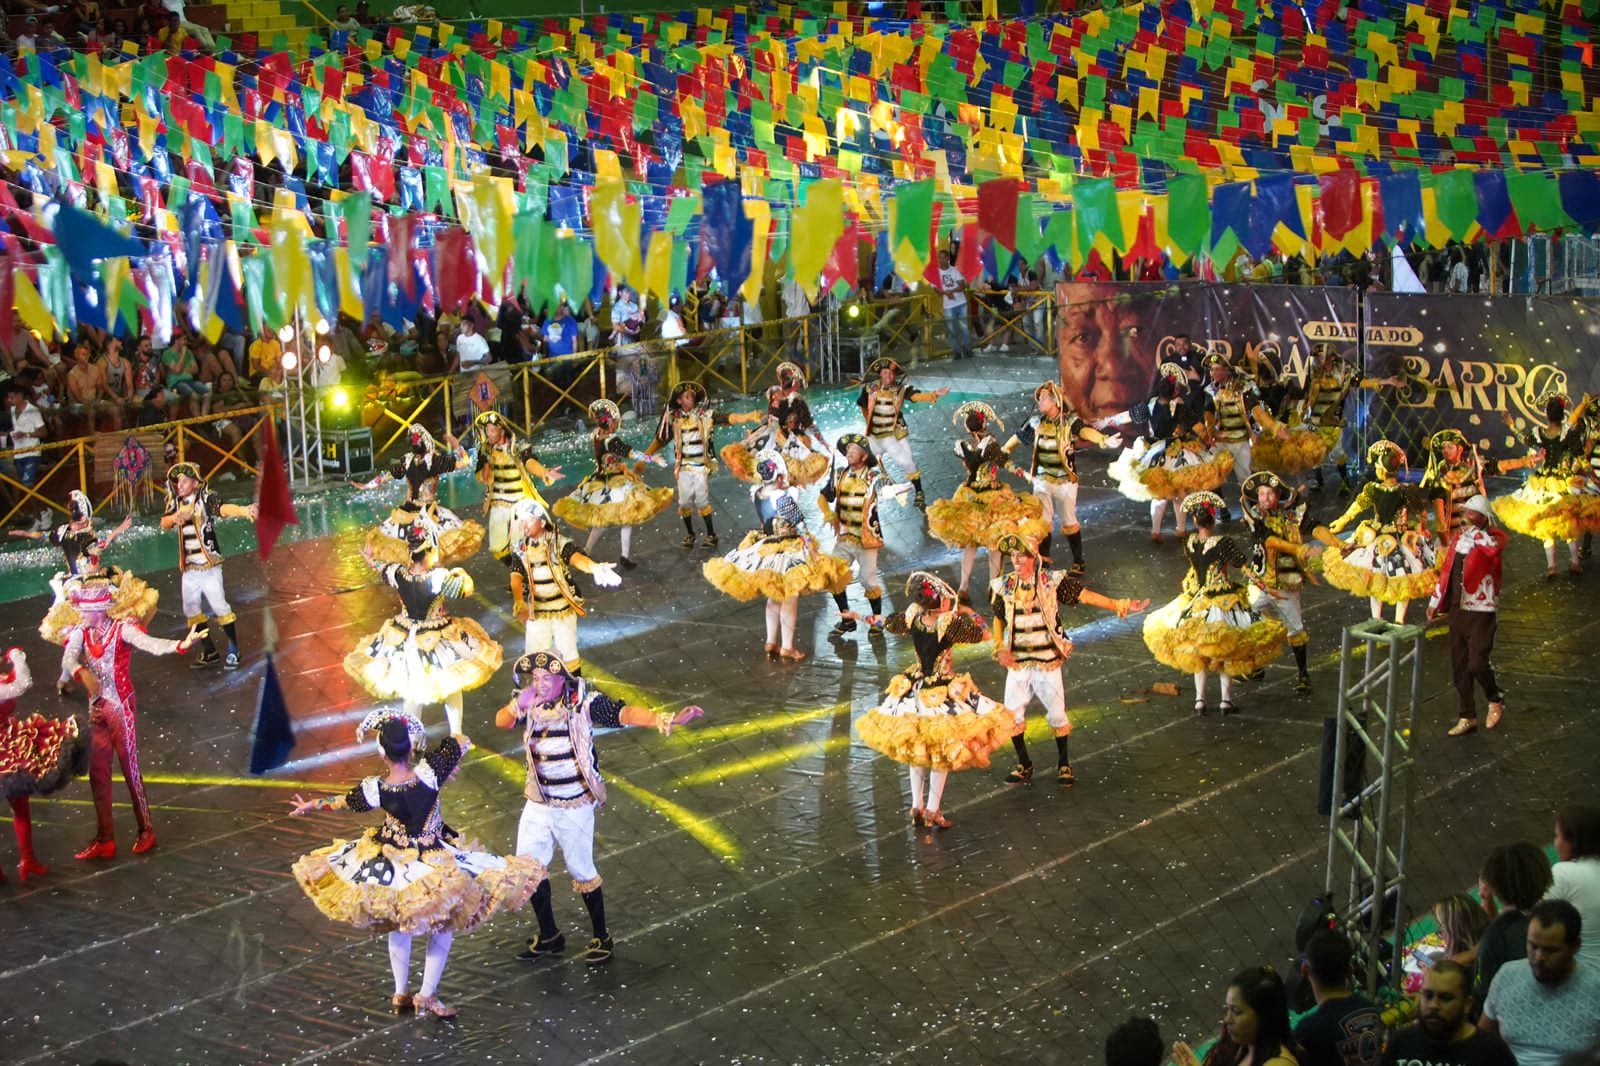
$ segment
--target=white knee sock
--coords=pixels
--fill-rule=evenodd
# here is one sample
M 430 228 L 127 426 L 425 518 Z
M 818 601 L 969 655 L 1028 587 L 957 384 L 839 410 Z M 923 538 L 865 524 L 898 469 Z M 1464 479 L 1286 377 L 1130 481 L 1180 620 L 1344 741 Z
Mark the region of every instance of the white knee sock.
M 959 591 L 968 591 L 971 574 L 974 567 L 977 548 L 973 547 L 964 548 L 961 559 Z
M 1548 569 L 1553 571 L 1556 567 L 1556 546 L 1554 540 L 1546 540 L 1543 544 Z
M 407 993 L 409 981 L 409 964 L 412 940 L 411 934 L 396 932 L 388 934 L 388 948 L 394 984 L 394 994 L 401 995 Z
M 631 537 L 633 526 L 622 526 L 620 530 L 621 558 L 631 558 Z
M 781 602 L 769 598 L 766 605 L 765 617 L 766 633 L 766 643 L 770 645 L 778 643 L 780 622 Z
M 1153 535 L 1160 533 L 1166 509 L 1168 505 L 1166 500 L 1154 500 L 1150 503 L 1151 531 Z
M 448 725 L 451 735 L 462 735 L 464 722 L 464 696 L 460 691 L 448 697 L 445 701 L 444 706 Z
M 908 770 L 910 782 L 911 798 L 911 807 L 918 809 L 923 808 L 924 793 L 928 770 L 917 766 L 909 766 Z
M 586 539 L 584 549 L 584 554 L 592 556 L 599 539 L 603 527 L 596 526 L 591 528 Z
M 1409 601 L 1406 601 L 1395 605 L 1395 621 L 1397 625 L 1403 625 L 1404 623 Z
M 1206 687 L 1208 675 L 1207 671 L 1198 671 L 1193 674 L 1195 693 L 1195 699 L 1198 701 L 1204 701 L 1206 694 Z
M 420 993 L 425 996 L 435 996 L 449 956 L 453 940 L 453 932 L 442 932 L 430 935 L 425 958 L 424 973 Z
M 991 585 L 1000 577 L 1001 563 L 1001 557 L 999 553 L 989 549 L 987 552 L 990 583 Z
M 1232 688 L 1234 679 L 1230 676 L 1226 674 L 1222 674 L 1219 679 L 1220 683 L 1221 701 L 1225 703 L 1231 703 Z
M 930 770 L 928 787 L 927 810 L 932 811 L 939 811 L 945 784 L 948 777 L 948 770 Z
M 1382 601 L 1375 597 L 1369 597 L 1369 602 L 1371 617 L 1376 620 L 1381 620 L 1383 615 L 1383 605 Z
M 1176 532 L 1180 535 L 1186 534 L 1187 528 L 1187 516 L 1183 509 L 1180 500 L 1174 508 L 1175 524 Z
M 1575 568 L 1580 566 L 1580 545 L 1578 541 L 1569 541 L 1568 546 L 1571 566 Z
M 798 597 L 794 596 L 781 602 L 780 619 L 782 639 L 781 647 L 786 650 L 793 650 L 798 614 Z

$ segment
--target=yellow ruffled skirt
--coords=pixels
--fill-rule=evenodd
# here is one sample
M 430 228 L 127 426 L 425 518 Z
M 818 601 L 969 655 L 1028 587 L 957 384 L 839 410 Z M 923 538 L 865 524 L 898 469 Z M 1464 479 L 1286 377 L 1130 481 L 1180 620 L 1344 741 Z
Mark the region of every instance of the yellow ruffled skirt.
M 1032 495 L 1020 496 L 1005 485 L 982 493 L 963 484 L 950 499 L 935 501 L 927 510 L 929 532 L 949 547 L 963 549 L 971 547 L 991 548 L 1003 534 L 1019 533 L 1028 538 L 1039 539 L 1050 532 L 1042 517 L 1042 502 Z
M 84 772 L 88 751 L 87 738 L 82 736 L 76 718 L 51 719 L 36 713 L 25 717 L 14 715 L 0 724 L 0 798 L 9 799 L 19 797 L 50 794 L 69 784 L 75 774 Z
M 955 771 L 988 767 L 991 753 L 1008 745 L 1018 720 L 1012 710 L 982 695 L 966 673 L 946 679 L 923 679 L 904 672 L 892 679 L 883 702 L 858 719 L 857 729 L 863 743 L 897 762 L 937 770 Z
M 369 532 L 366 542 L 375 559 L 383 563 L 404 564 L 410 562 L 410 551 L 405 532 L 420 519 L 432 529 L 438 541 L 441 566 L 452 567 L 464 562 L 477 552 L 486 536 L 483 526 L 476 521 L 464 520 L 446 508 L 434 507 L 430 512 L 401 507 L 392 511 L 390 517 L 376 529 Z
M 477 688 L 489 680 L 502 665 L 503 647 L 489 637 L 478 622 L 470 618 L 453 618 L 438 622 L 416 623 L 401 615 L 387 620 L 378 632 L 364 639 L 344 659 L 345 672 L 378 699 L 402 699 L 423 703 L 439 703 L 456 693 Z
M 1384 603 L 1397 604 L 1430 596 L 1437 585 L 1439 571 L 1436 548 L 1431 537 L 1380 528 L 1365 521 L 1357 529 L 1350 542 L 1341 548 L 1329 547 L 1322 554 L 1323 575 L 1329 584 L 1360 597 L 1375 598 Z
M 670 507 L 675 497 L 672 486 L 652 488 L 626 470 L 607 474 L 592 474 L 582 480 L 571 494 L 556 502 L 553 508 L 555 516 L 576 528 L 589 529 L 600 527 L 631 526 L 646 523 Z
M 819 551 L 810 537 L 789 534 L 768 536 L 752 531 L 746 535 L 739 546 L 724 556 L 706 561 L 702 568 L 705 579 L 720 591 L 744 603 L 762 597 L 777 600 L 823 591 L 842 591 L 851 579 L 850 564 L 839 557 Z
M 1532 475 L 1516 492 L 1494 499 L 1492 507 L 1505 528 L 1541 541 L 1552 540 L 1576 541 L 1585 533 L 1600 531 L 1600 497 L 1582 492 L 1583 479 L 1546 475 Z
M 1320 466 L 1327 456 L 1330 445 L 1318 431 L 1309 429 L 1295 429 L 1290 431 L 1287 440 L 1281 441 L 1271 434 L 1263 434 L 1252 446 L 1251 455 L 1252 465 L 1255 470 L 1265 470 L 1286 476 L 1297 474 Z
M 1124 450 L 1107 469 L 1122 495 L 1138 502 L 1146 502 L 1157 499 L 1181 499 L 1193 492 L 1211 490 L 1222 484 L 1232 473 L 1234 460 L 1231 453 L 1222 449 L 1202 449 L 1197 446 L 1188 447 L 1163 441 L 1152 444 L 1140 438 Z
M 127 571 L 119 571 L 113 579 L 116 589 L 114 600 L 108 612 L 109 617 L 136 621 L 146 625 L 154 615 L 159 601 L 159 592 Z M 39 627 L 40 636 L 48 643 L 60 646 L 64 644 L 69 630 L 82 621 L 82 616 L 65 597 L 65 588 L 70 586 L 72 579 L 67 579 L 58 599 L 47 612 Z
M 299 859 L 292 867 L 296 880 L 321 913 L 332 920 L 361 929 L 412 934 L 469 933 L 496 913 L 523 908 L 548 872 L 535 858 L 520 856 L 502 857 L 481 850 L 475 842 L 459 847 L 448 843 L 432 849 L 400 848 L 382 842 L 375 827 L 355 841 L 338 840 Z
M 1239 588 L 1223 593 L 1182 594 L 1145 618 L 1142 634 L 1147 647 L 1158 661 L 1183 673 L 1213 672 L 1242 677 L 1265 667 L 1281 654 L 1288 633 L 1282 620 L 1263 616 L 1249 606 L 1247 589 Z
M 778 450 L 785 461 L 788 484 L 798 487 L 809 485 L 821 480 L 827 473 L 831 464 L 831 456 L 815 451 L 803 442 L 796 440 Z M 757 454 L 743 440 L 726 444 L 719 453 L 729 472 L 739 480 L 754 484 L 760 480 L 755 468 Z

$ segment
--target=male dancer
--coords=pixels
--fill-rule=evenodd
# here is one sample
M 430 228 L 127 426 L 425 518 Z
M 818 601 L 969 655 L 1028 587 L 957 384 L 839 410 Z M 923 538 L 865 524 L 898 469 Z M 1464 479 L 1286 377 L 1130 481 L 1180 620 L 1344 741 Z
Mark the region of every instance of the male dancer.
M 879 467 L 867 438 L 857 432 L 841 435 L 835 447 L 845 457 L 846 467 L 841 475 L 835 467 L 819 493 L 818 506 L 824 520 L 832 525 L 835 535 L 834 554 L 855 565 L 869 605 L 867 620 L 870 634 L 883 633 L 883 589 L 878 572 L 878 554 L 883 544 L 878 505 L 881 499 L 899 497 L 910 491 L 910 485 L 891 486 Z M 841 635 L 855 631 L 860 615 L 850 610 L 846 590 L 842 588 L 833 593 L 841 620 L 833 627 L 832 635 Z
M 1248 377 L 1242 377 L 1222 352 L 1214 352 L 1204 360 L 1211 378 L 1207 391 L 1215 411 L 1207 418 L 1208 428 L 1217 443 L 1234 457 L 1233 473 L 1242 485 L 1251 475 L 1251 447 L 1255 432 L 1252 422 L 1263 432 L 1275 432 L 1286 437 L 1287 430 L 1276 422 L 1267 411 L 1253 382 Z
M 1034 394 L 1038 412 L 1002 446 L 1008 458 L 1019 445 L 1031 447 L 1032 453 L 1025 473 L 1032 482 L 1034 495 L 1041 500 L 1044 521 L 1051 525 L 1040 546 L 1040 555 L 1048 563 L 1052 558 L 1051 549 L 1054 532 L 1059 527 L 1066 536 L 1073 559 L 1072 571 L 1078 575 L 1085 572 L 1081 526 L 1076 515 L 1079 480 L 1075 462 L 1076 440 L 1081 437 L 1105 449 L 1115 449 L 1122 445 L 1118 434 L 1106 434 L 1088 425 L 1067 407 L 1059 385 L 1051 380 L 1038 386 Z
M 1047 721 L 1054 731 L 1058 756 L 1058 784 L 1070 788 L 1075 782 L 1069 759 L 1069 739 L 1072 727 L 1065 706 L 1063 669 L 1073 644 L 1062 624 L 1059 608 L 1086 605 L 1113 611 L 1120 618 L 1145 609 L 1150 600 L 1112 599 L 1086 588 L 1076 573 L 1044 569 L 1037 547 L 1018 534 L 1005 534 L 998 540 L 995 551 L 1010 556 L 1013 570 L 990 584 L 990 605 L 995 618 L 994 635 L 995 658 L 1008 670 L 1004 703 L 1017 716 L 1012 741 L 1019 763 L 1005 779 L 1008 784 L 1032 780 L 1033 764 L 1025 743 L 1025 713 L 1031 699 L 1037 698 L 1046 709 Z
M 167 496 L 165 512 L 160 522 L 163 530 L 178 530 L 181 603 L 191 631 L 200 631 L 203 644 L 202 656 L 190 667 L 200 668 L 221 662 L 226 670 L 240 667 L 235 616 L 227 600 L 223 582 L 223 560 L 214 524 L 221 518 L 245 518 L 254 521 L 257 515 L 257 505 L 242 506 L 226 503 L 208 489 L 195 463 L 182 461 L 170 467 L 166 480 Z M 208 624 L 207 608 L 227 639 L 228 651 L 220 660 Z
M 573 568 L 589 574 L 600 587 L 615 587 L 621 583 L 612 564 L 597 562 L 584 553 L 568 538 L 558 533 L 548 512 L 537 500 L 523 499 L 514 510 L 511 554 L 507 558 L 515 617 L 525 622 L 525 652 L 552 651 L 561 656 L 568 669 L 576 675 L 582 668 L 577 643 L 577 618 L 585 613 L 584 600 L 573 582 Z
M 692 517 L 698 512 L 704 524 L 703 546 L 714 548 L 719 544 L 714 527 L 709 489 L 709 477 L 716 460 L 712 432 L 716 417 L 707 405 L 708 393 L 698 381 L 686 380 L 678 384 L 672 391 L 654 440 L 646 449 L 646 456 L 654 455 L 670 443 L 674 449 L 679 512 L 686 531 L 681 547 L 688 549 L 696 545 Z
M 917 507 L 926 507 L 926 502 L 920 473 L 912 456 L 908 440 L 909 432 L 905 417 L 905 405 L 912 402 L 935 403 L 950 391 L 947 387 L 932 391 L 917 391 L 903 378 L 903 369 L 895 360 L 885 357 L 875 360 L 868 368 L 868 374 L 876 374 L 878 379 L 864 384 L 857 401 L 866 421 L 866 433 L 871 449 L 880 461 L 887 458 L 899 468 L 898 473 L 913 486 Z
M 587 966 L 609 963 L 613 946 L 606 922 L 601 879 L 592 859 L 595 811 L 606 802 L 606 791 L 594 745 L 594 728 L 653 727 L 665 735 L 705 713 L 692 704 L 676 712 L 655 712 L 611 698 L 568 670 L 560 658 L 548 652 L 537 652 L 518 659 L 513 668 L 514 697 L 496 713 L 496 724 L 503 728 L 523 727 L 526 764 L 525 806 L 518 826 L 517 855 L 530 856 L 547 867 L 558 846 L 591 920 L 593 936 L 583 954 Z M 552 907 L 550 881 L 545 879 L 531 898 L 539 928 L 518 958 L 533 960 L 561 955 L 566 942 L 557 925 Z
M 511 427 L 498 412 L 488 410 L 474 420 L 479 442 L 475 474 L 486 490 L 485 505 L 488 541 L 491 552 L 496 559 L 505 560 L 511 550 L 510 526 L 513 507 L 525 497 L 545 503 L 531 479 L 538 478 L 547 486 L 561 479 L 561 467 L 546 468 L 536 457 L 531 445 L 517 440 Z
M 1307 662 L 1307 636 L 1301 605 L 1301 590 L 1304 578 L 1299 561 L 1306 551 L 1305 530 L 1308 502 L 1273 472 L 1261 471 L 1245 479 L 1241 494 L 1241 508 L 1252 542 L 1248 571 L 1251 581 L 1249 596 L 1251 606 L 1261 614 L 1275 616 L 1284 622 L 1297 668 L 1296 691 L 1302 694 L 1312 691 Z

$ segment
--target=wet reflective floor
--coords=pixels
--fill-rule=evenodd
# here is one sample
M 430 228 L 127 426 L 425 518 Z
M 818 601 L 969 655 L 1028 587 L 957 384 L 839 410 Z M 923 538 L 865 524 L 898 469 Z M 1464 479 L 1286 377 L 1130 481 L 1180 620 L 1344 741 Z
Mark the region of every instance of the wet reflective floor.
M 300 498 L 307 525 L 261 569 L 236 529 L 226 570 L 248 668 L 229 674 L 135 654 L 141 750 L 161 845 L 132 857 L 132 812 L 118 805 L 119 859 L 87 866 L 71 857 L 94 833 L 86 784 L 34 804 L 37 843 L 50 875 L 19 886 L 10 834 L 0 830 L 0 857 L 12 879 L 0 888 L 0 1059 L 9 1062 L 435 1062 L 654 1063 L 1099 1062 L 1104 1034 L 1130 1013 L 1156 1016 L 1169 1040 L 1213 1033 L 1227 976 L 1244 964 L 1288 965 L 1295 917 L 1324 880 L 1326 822 L 1314 812 L 1322 721 L 1335 707 L 1339 627 L 1364 617 L 1365 605 L 1326 587 L 1307 590 L 1315 693 L 1297 698 L 1287 654 L 1261 682 L 1239 688 L 1237 717 L 1194 719 L 1190 681 L 1151 661 L 1138 622 L 1083 610 L 1067 675 L 1076 788 L 1056 786 L 1051 740 L 1035 706 L 1028 731 L 1039 775 L 1026 786 L 1004 785 L 1011 753 L 997 752 L 992 768 L 951 776 L 944 807 L 956 826 L 936 836 L 908 826 L 905 771 L 853 740 L 851 725 L 912 655 L 901 639 L 829 641 L 836 611 L 824 595 L 801 602 L 802 665 L 770 664 L 763 655 L 762 606 L 725 600 L 698 573 L 708 549 L 681 550 L 682 528 L 671 511 L 637 533 L 622 589 L 592 591 L 579 635 L 590 679 L 651 707 L 702 703 L 708 716 L 680 735 L 616 732 L 597 740 L 612 799 L 598 817 L 597 852 L 617 954 L 609 968 L 517 961 L 532 913 L 502 917 L 456 943 L 440 996 L 461 1011 L 456 1025 L 391 1016 L 385 941 L 323 920 L 288 875 L 295 857 L 366 824 L 360 815 L 286 816 L 293 793 L 340 790 L 379 766 L 352 730 L 373 702 L 344 675 L 341 657 L 395 608 L 357 555 L 367 522 L 390 502 L 394 489 Z M 1456 710 L 1441 629 L 1427 641 L 1408 918 L 1442 895 L 1469 887 L 1489 846 L 1519 838 L 1547 844 L 1555 806 L 1596 791 L 1596 580 L 1545 582 L 1537 544 L 1513 539 L 1496 661 L 1512 702 L 1501 729 L 1447 741 Z M 1107 488 L 1104 454 L 1087 460 L 1082 504 L 1092 588 L 1111 596 L 1172 597 L 1183 570 L 1178 544 L 1150 545 L 1146 511 Z M 466 700 L 467 730 L 479 746 L 445 797 L 450 822 L 495 851 L 512 848 L 522 801 L 518 739 L 490 722 L 510 688 L 506 669 Z M 982 360 L 913 371 L 919 386 L 952 385 L 951 397 L 910 417 L 931 500 L 958 483 L 950 419 L 959 398 L 988 397 L 1013 427 L 1045 364 Z M 22 709 L 83 710 L 52 693 L 56 654 L 37 638 L 48 558 L 5 556 L 2 640 L 28 650 L 37 680 Z M 262 609 L 269 596 L 281 635 L 278 661 L 299 737 L 291 765 L 263 779 L 245 773 L 261 665 Z M 886 509 L 890 598 L 912 568 L 934 566 L 954 579 L 958 556 L 928 538 L 919 514 Z M 169 539 L 151 535 L 111 551 L 162 591 L 153 633 L 176 636 L 184 630 Z M 478 594 L 455 605 L 520 653 L 502 570 L 484 552 L 469 564 Z M 753 521 L 745 490 L 725 474 L 712 481 L 724 551 Z M 558 859 L 552 871 L 557 912 L 571 943 L 587 937 L 585 913 Z M 990 696 L 1002 695 L 1004 674 L 983 649 L 967 649 L 959 661 Z M 850 395 L 814 398 L 827 435 L 856 428 Z M 551 453 L 568 464 L 562 494 L 585 470 L 572 426 Z M 470 513 L 477 486 L 458 476 L 445 498 Z M 1323 521 L 1342 506 L 1331 486 L 1318 497 Z M 1177 698 L 1150 692 L 1161 681 L 1178 683 Z M 615 558 L 614 532 L 595 551 Z

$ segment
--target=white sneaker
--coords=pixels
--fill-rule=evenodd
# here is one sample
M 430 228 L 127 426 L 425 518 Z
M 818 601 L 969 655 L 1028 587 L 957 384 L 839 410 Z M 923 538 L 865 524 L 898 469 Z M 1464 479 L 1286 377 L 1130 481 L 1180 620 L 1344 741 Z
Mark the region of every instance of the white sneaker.
M 999 351 L 1002 353 L 1006 353 L 1010 351 L 1010 344 L 1001 344 L 999 347 Z

